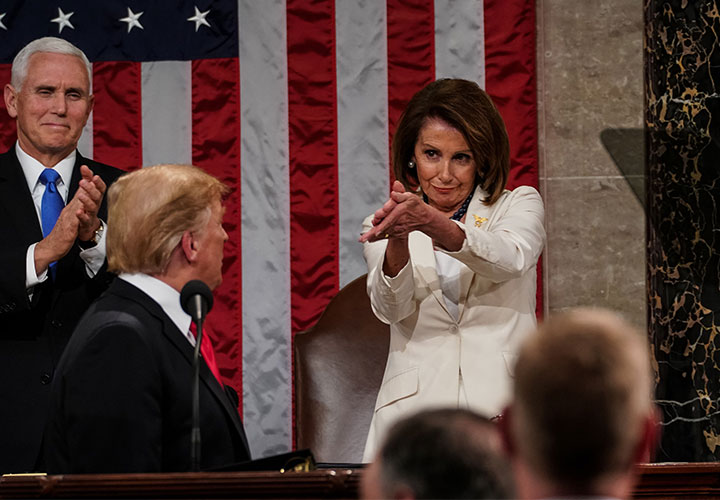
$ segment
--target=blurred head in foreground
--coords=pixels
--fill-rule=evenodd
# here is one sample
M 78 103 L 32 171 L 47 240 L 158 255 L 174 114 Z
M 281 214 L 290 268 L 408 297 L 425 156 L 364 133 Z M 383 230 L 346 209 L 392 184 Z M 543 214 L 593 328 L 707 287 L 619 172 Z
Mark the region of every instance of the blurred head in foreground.
M 365 499 L 385 498 L 389 499 L 496 498 L 509 498 L 513 490 L 508 464 L 502 455 L 502 447 L 498 431 L 492 422 L 470 411 L 459 409 L 441 409 L 420 412 L 395 424 L 390 430 L 375 460 L 364 473 L 360 496 Z
M 513 400 L 502 423 L 503 435 L 514 465 L 518 495 L 524 499 L 558 496 L 597 495 L 624 498 L 630 495 L 634 480 L 633 467 L 635 463 L 648 460 L 654 448 L 657 434 L 656 413 L 652 400 L 652 384 L 649 349 L 645 336 L 611 312 L 597 309 L 580 309 L 554 316 L 543 323 L 521 348 L 516 367 Z

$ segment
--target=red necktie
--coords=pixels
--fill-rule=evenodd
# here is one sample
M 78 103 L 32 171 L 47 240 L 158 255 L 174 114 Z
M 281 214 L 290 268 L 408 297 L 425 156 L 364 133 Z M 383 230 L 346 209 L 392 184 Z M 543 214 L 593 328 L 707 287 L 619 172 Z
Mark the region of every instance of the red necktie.
M 209 368 L 222 387 L 222 379 L 217 365 L 213 348 L 209 335 L 210 329 L 206 322 L 203 326 L 203 336 L 200 350 L 201 354 Z M 193 336 L 197 337 L 197 332 L 195 323 L 191 322 L 190 330 Z

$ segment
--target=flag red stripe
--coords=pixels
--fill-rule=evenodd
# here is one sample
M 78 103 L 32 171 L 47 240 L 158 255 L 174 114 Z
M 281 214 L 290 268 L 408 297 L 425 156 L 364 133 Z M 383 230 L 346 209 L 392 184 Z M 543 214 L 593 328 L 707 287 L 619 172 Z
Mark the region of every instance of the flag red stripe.
M 339 280 L 338 245 L 339 237 L 337 151 L 337 116 L 334 0 L 288 0 L 286 5 L 287 33 L 289 164 L 290 241 L 291 363 L 294 363 L 292 346 L 295 333 L 308 329 L 317 319 L 331 298 L 337 293 Z M 296 435 L 294 379 L 292 375 L 292 419 L 291 428 L 293 447 Z
M 0 152 L 5 152 L 13 144 L 16 139 L 16 124 L 14 119 L 11 119 L 7 112 L 4 99 L 2 99 L 2 103 L 0 103 Z M 9 83 L 11 78 L 11 64 L 0 64 L 0 82 Z
M 524 0 L 484 0 L 486 89 L 493 99 L 505 121 L 510 141 L 511 153 L 511 168 L 508 186 L 511 189 L 519 185 L 527 185 L 538 187 L 538 162 L 535 30 L 535 2 Z M 537 265 L 538 280 L 536 313 L 542 318 L 543 306 L 542 283 L 542 260 Z
M 484 0 L 485 22 L 485 51 L 486 89 L 493 99 L 505 121 L 510 139 L 511 151 L 511 172 L 509 185 L 511 189 L 518 185 L 538 186 L 537 152 L 536 62 L 535 57 L 535 9 L 533 1 L 521 0 Z
M 142 166 L 141 64 L 133 62 L 95 62 L 93 66 L 93 91 L 95 99 L 93 118 L 93 158 L 98 161 L 129 170 Z
M 293 334 L 308 328 L 314 323 L 330 299 L 337 293 L 339 272 L 338 255 L 338 214 L 337 133 L 334 0 L 287 0 L 287 17 L 289 132 L 289 168 L 291 307 L 291 326 Z
M 214 292 L 215 304 L 209 318 L 214 336 L 212 341 L 224 381 L 237 390 L 242 408 L 242 310 L 241 295 L 242 280 L 241 257 L 241 190 L 240 167 L 240 107 L 239 103 L 238 62 L 236 58 L 198 60 L 192 61 L 192 160 L 194 164 L 220 179 L 233 190 L 225 202 L 224 226 L 230 238 L 224 247 L 223 282 Z
M 391 143 L 393 135 L 402 112 L 413 95 L 435 79 L 435 45 L 434 22 L 434 2 L 430 0 L 387 0 L 387 54 L 388 76 L 388 127 Z M 391 168 L 391 184 L 393 179 Z

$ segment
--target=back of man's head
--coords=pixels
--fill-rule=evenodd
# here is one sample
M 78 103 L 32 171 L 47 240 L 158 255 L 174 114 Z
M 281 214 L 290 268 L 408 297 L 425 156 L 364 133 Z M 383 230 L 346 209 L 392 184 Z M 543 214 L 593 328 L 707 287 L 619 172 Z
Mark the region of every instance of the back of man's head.
M 115 272 L 157 274 L 165 271 L 169 263 L 173 250 L 180 242 L 185 231 L 200 231 L 210 218 L 210 206 L 215 201 L 220 201 L 229 189 L 219 180 L 196 167 L 189 165 L 164 164 L 139 169 L 120 177 L 108 190 L 108 225 L 107 244 L 108 270 Z
M 654 434 L 651 373 L 648 344 L 641 333 L 612 313 L 594 309 L 579 309 L 572 312 L 552 317 L 539 327 L 537 333 L 528 339 L 521 349 L 515 370 L 514 398 L 510 412 L 511 447 L 514 456 L 519 457 L 533 474 L 554 487 L 552 494 L 609 494 L 599 490 L 610 479 L 631 474 L 633 464 L 652 446 Z
M 398 422 L 390 430 L 373 464 L 369 467 L 363 480 L 363 498 L 507 498 L 511 495 L 512 479 L 509 473 L 509 465 L 504 458 L 498 431 L 492 422 L 467 410 L 449 409 L 423 411 Z

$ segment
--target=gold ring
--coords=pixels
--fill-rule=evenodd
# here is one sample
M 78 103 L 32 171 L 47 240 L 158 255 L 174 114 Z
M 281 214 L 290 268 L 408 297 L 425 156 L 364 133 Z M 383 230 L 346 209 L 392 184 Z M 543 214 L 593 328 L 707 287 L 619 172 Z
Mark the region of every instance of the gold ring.
M 384 238 L 387 239 L 391 236 L 387 233 L 385 233 Z

